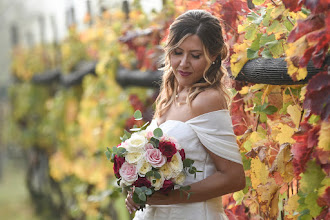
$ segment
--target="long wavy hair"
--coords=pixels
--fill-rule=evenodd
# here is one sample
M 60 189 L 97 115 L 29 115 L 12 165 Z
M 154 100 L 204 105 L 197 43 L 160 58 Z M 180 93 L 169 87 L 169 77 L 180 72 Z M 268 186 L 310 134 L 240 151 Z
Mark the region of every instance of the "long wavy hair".
M 227 73 L 225 68 L 221 65 L 223 60 L 227 57 L 228 50 L 223 38 L 221 25 L 218 19 L 207 11 L 201 10 L 190 10 L 179 16 L 175 20 L 171 25 L 169 30 L 169 34 L 164 48 L 165 52 L 165 57 L 163 70 L 164 72 L 162 79 L 162 83 L 160 88 L 160 92 L 156 100 L 156 104 L 155 117 L 160 117 L 171 105 L 175 100 L 175 96 L 178 91 L 178 83 L 175 77 L 174 72 L 170 64 L 170 57 L 172 53 L 188 36 L 197 35 L 202 42 L 204 54 L 208 63 L 207 67 L 204 72 L 203 77 L 189 89 L 186 101 L 189 105 L 199 93 L 209 88 L 213 88 L 222 91 L 228 102 L 228 96 L 223 85 L 222 80 L 223 76 Z M 210 57 L 216 57 L 215 63 L 211 65 L 212 62 Z

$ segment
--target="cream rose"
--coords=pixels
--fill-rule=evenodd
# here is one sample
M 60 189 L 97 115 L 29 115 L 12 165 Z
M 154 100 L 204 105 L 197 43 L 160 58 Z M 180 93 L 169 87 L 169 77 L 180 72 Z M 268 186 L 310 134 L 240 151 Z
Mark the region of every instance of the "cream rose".
M 152 167 L 150 163 L 148 163 L 144 158 L 142 159 L 139 161 L 138 160 L 137 166 L 137 170 L 140 175 L 140 176 L 144 177 L 147 172 L 151 171 Z
M 170 165 L 168 164 L 170 163 L 165 163 L 160 169 L 159 171 L 164 175 L 164 178 L 168 180 L 172 178 L 175 173 L 173 171 Z
M 148 149 L 145 154 L 145 157 L 146 161 L 150 163 L 153 167 L 158 168 L 162 166 L 166 163 L 167 160 L 165 156 L 163 156 L 160 150 L 155 148 L 153 149 Z
M 169 164 L 172 170 L 177 174 L 179 174 L 183 169 L 183 164 L 182 159 L 179 153 L 180 152 L 178 152 L 174 154 L 172 158 L 171 162 L 169 162 Z
M 120 174 L 122 178 L 121 182 L 127 186 L 132 184 L 138 179 L 137 170 L 136 166 L 132 164 L 125 162 L 122 166 L 119 171 L 119 175 Z
M 162 178 L 157 179 L 153 176 L 147 178 L 151 183 L 152 186 L 156 188 L 155 189 L 156 191 L 162 188 L 165 180 L 164 176 L 160 173 L 161 177 Z
M 135 164 L 140 160 L 143 158 L 144 154 L 144 152 L 140 151 L 142 152 L 137 151 L 139 152 L 128 152 L 125 157 L 125 159 L 128 163 Z
M 174 179 L 173 177 L 173 182 L 179 185 L 183 185 L 184 182 L 186 178 L 186 176 L 184 172 L 180 172 Z
M 146 143 L 147 145 L 147 140 L 144 136 L 139 133 L 133 133 L 131 137 L 129 139 L 125 141 L 127 145 L 126 148 L 127 151 L 130 152 L 140 152 L 144 150 L 144 147 Z

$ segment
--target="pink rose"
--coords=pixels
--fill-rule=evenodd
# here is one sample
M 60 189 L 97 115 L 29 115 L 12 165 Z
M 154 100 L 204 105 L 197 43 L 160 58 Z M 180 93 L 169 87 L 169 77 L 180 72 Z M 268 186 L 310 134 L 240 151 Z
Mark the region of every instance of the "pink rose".
M 135 182 L 138 178 L 137 169 L 135 165 L 126 162 L 124 163 L 123 163 L 119 171 L 120 176 L 121 176 L 123 181 L 125 185 L 130 185 Z
M 171 160 L 173 156 L 177 151 L 175 144 L 175 143 L 168 141 L 166 141 L 162 142 L 162 140 L 159 144 L 159 149 L 164 156 L 166 156 L 168 161 L 172 161 Z
M 147 149 L 145 157 L 146 157 L 146 161 L 150 163 L 153 167 L 162 167 L 166 162 L 166 157 L 162 155 L 161 151 L 159 149 L 153 148 L 155 149 Z
M 149 141 L 153 136 L 153 132 L 149 131 L 146 133 L 146 137 Z

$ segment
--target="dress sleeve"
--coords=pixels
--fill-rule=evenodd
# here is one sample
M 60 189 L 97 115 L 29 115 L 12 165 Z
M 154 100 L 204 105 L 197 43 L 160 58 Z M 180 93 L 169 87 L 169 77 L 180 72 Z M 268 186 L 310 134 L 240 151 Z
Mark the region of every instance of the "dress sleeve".
M 215 154 L 221 157 L 229 160 L 234 162 L 242 164 L 242 160 L 236 140 L 236 137 L 233 131 L 232 121 L 228 110 L 220 110 L 203 114 L 196 117 L 188 121 L 187 122 L 196 133 L 202 144 L 209 150 Z

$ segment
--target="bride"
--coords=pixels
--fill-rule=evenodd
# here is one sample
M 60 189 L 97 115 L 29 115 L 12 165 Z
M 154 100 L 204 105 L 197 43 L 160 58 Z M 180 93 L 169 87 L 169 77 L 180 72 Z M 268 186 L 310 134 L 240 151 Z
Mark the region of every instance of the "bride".
M 227 219 L 222 206 L 221 196 L 230 193 L 241 190 L 245 187 L 245 177 L 240 154 L 233 131 L 227 103 L 228 97 L 222 84 L 221 80 L 225 73 L 225 69 L 220 62 L 227 57 L 227 48 L 223 39 L 221 26 L 218 19 L 207 12 L 202 10 L 191 10 L 178 17 L 172 24 L 165 48 L 165 63 L 163 79 L 160 93 L 156 101 L 156 108 L 155 115 L 148 129 L 153 130 L 159 126 L 164 133 L 175 138 L 185 150 L 186 157 L 195 161 L 194 166 L 200 171 L 194 179 L 194 175 L 187 176 L 184 185 L 190 185 L 191 196 L 188 200 L 187 195 L 181 196 L 179 190 L 174 190 L 168 195 L 156 193 L 147 199 L 146 209 L 135 211 L 140 207 L 132 201 L 131 194 L 126 197 L 126 206 L 130 213 L 136 211 L 134 220 L 158 220 L 167 219 L 208 220 Z

